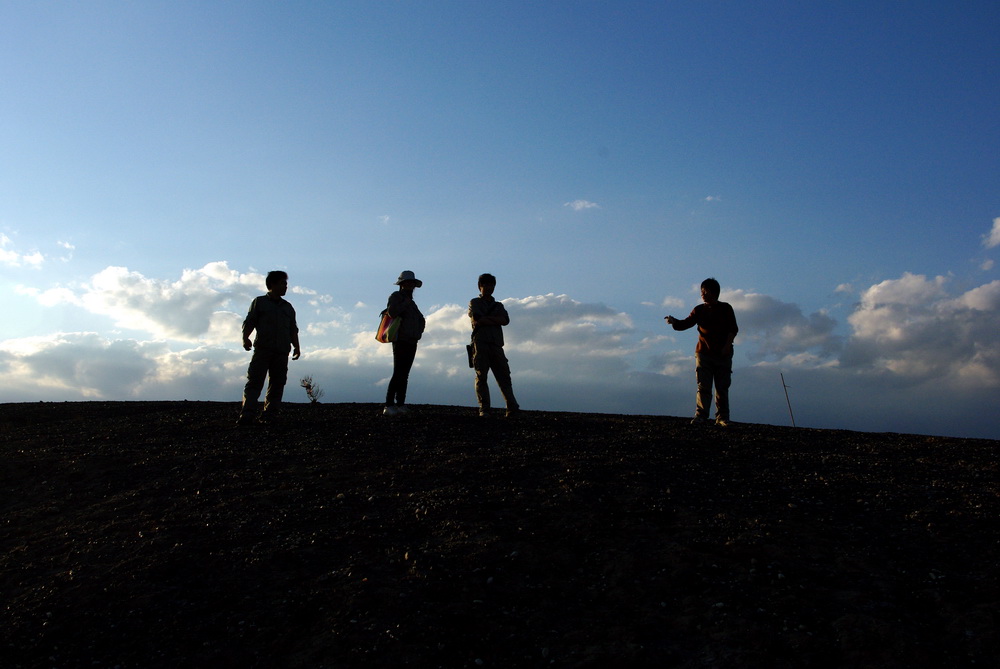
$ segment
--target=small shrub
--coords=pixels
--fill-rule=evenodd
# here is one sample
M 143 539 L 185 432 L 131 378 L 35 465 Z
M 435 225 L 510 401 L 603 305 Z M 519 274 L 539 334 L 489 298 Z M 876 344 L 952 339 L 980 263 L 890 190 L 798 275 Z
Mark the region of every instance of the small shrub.
M 311 403 L 318 403 L 320 398 L 324 395 L 324 391 L 315 384 L 312 377 L 307 375 L 301 379 L 300 384 L 305 390 L 308 397 Z

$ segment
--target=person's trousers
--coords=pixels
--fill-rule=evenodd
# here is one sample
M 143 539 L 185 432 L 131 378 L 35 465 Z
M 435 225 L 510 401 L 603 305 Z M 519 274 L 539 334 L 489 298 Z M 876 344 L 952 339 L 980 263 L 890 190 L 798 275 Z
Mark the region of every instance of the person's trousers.
M 287 381 L 288 363 L 288 350 L 281 350 L 255 348 L 247 373 L 247 381 L 244 388 L 241 415 L 252 413 L 256 408 L 266 378 L 268 382 L 267 391 L 265 397 L 265 411 L 276 411 L 282 401 L 284 387 Z
M 729 389 L 731 384 L 732 368 L 732 356 L 718 356 L 702 354 L 696 354 L 696 373 L 697 383 L 696 416 L 705 419 L 709 417 L 714 385 L 716 410 L 716 418 L 728 421 L 730 412 L 729 403 Z
M 417 341 L 396 341 L 392 343 L 393 359 L 393 374 L 389 382 L 385 402 L 386 406 L 401 405 L 405 404 L 409 373 L 414 362 L 417 349 Z
M 475 371 L 475 390 L 479 406 L 482 411 L 491 408 L 490 391 L 488 385 L 488 373 L 492 370 L 498 386 L 505 400 L 507 410 L 513 410 L 519 408 L 513 392 L 510 368 L 502 346 L 495 344 L 474 343 L 473 364 Z

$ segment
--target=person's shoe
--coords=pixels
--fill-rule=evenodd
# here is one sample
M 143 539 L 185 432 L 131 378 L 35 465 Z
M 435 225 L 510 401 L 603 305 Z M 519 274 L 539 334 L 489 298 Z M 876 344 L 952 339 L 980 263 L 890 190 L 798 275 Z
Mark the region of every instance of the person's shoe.
M 698 416 L 697 416 L 691 420 L 690 423 L 692 425 L 703 425 L 707 422 L 705 418 Z
M 402 415 L 408 414 L 410 411 L 409 407 L 405 405 L 397 405 L 395 408 L 397 414 Z
M 715 421 L 715 425 L 718 427 L 723 427 L 721 428 L 729 427 L 729 422 L 727 419 L 717 418 Z
M 517 417 L 520 413 L 520 409 L 517 407 L 513 408 L 507 409 L 505 416 L 507 418 L 512 418 Z
M 399 414 L 399 409 L 395 406 L 385 406 L 382 413 L 383 416 L 395 416 Z
M 273 424 L 277 418 L 277 414 L 273 411 L 262 411 L 257 418 L 257 422 L 261 424 Z
M 250 417 L 245 415 L 241 415 L 236 422 L 235 426 L 238 428 L 244 428 L 249 427 L 253 425 L 253 419 Z
M 487 418 L 490 416 L 490 412 L 489 408 L 480 408 L 478 414 L 479 417 L 483 418 Z

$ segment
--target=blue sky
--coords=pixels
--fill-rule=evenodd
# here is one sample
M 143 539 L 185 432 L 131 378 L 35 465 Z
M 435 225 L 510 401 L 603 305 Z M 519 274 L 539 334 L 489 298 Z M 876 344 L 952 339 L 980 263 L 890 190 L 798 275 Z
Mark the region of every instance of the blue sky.
M 521 404 L 539 409 L 690 415 L 694 405 L 693 332 L 675 333 L 661 320 L 668 313 L 683 317 L 698 302 L 697 283 L 717 276 L 740 321 L 732 402 L 735 422 L 789 423 L 780 374 L 784 374 L 798 425 L 1000 438 L 1000 130 L 1000 6 L 990 2 L 688 2 L 288 2 L 37 2 L 0 4 L 0 309 L 1 401 L 175 399 L 238 401 L 248 356 L 240 347 L 239 324 L 269 269 L 289 271 L 304 353 L 291 365 L 289 400 L 306 401 L 295 380 L 310 373 L 332 401 L 378 402 L 392 366 L 388 349 L 372 340 L 377 318 L 400 270 L 412 269 L 425 283 L 415 297 L 430 321 L 411 379 L 411 402 L 474 405 L 472 379 L 463 359 L 469 324 L 464 312 L 479 273 L 491 271 L 512 316 L 507 347 Z

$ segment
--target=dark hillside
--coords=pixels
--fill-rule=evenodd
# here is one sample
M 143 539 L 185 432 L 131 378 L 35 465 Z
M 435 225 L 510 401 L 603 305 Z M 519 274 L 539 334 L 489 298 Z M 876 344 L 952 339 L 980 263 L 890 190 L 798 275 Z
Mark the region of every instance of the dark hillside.
M 515 420 L 479 419 L 469 408 L 421 406 L 404 418 L 381 418 L 375 405 L 290 405 L 282 424 L 235 430 L 235 404 L 181 402 L 0 404 L 2 531 L 0 535 L 0 666 L 7 667 L 668 667 L 996 667 L 1000 652 L 998 442 L 738 424 L 728 429 L 692 427 L 682 418 L 527 412 Z

